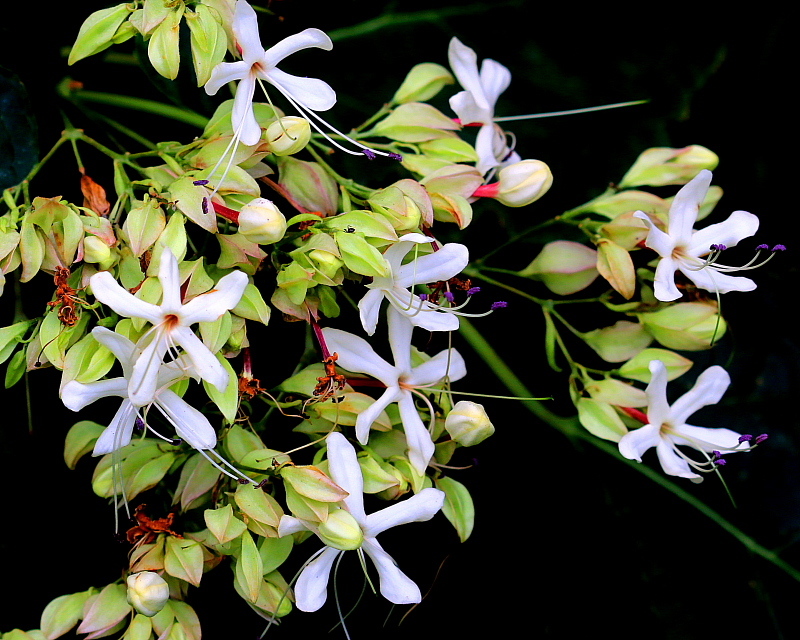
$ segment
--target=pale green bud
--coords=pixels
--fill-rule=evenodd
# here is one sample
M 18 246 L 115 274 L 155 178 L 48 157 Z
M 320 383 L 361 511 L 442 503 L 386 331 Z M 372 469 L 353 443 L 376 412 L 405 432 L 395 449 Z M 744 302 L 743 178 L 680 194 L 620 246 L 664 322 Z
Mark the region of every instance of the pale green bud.
M 149 571 L 144 571 L 127 576 L 127 601 L 140 613 L 149 617 L 156 615 L 165 605 L 169 598 L 169 587 L 167 583 L 159 574 Z
M 608 362 L 623 362 L 630 359 L 648 347 L 652 340 L 652 336 L 648 334 L 642 324 L 621 320 L 611 326 L 591 331 L 583 335 L 584 339 L 591 348 L 595 350 L 602 359 Z
M 271 244 L 277 242 L 283 238 L 287 228 L 286 218 L 271 201 L 264 198 L 256 198 L 242 208 L 238 218 L 239 232 L 251 241 L 260 244 Z
M 446 68 L 438 64 L 432 63 L 421 63 L 414 66 L 408 74 L 394 96 L 391 102 L 399 104 L 411 102 L 421 102 L 436 96 L 444 86 L 454 83 L 454 78 Z
M 639 318 L 648 332 L 660 343 L 668 348 L 686 351 L 694 351 L 710 349 L 712 338 L 716 342 L 725 334 L 727 327 L 726 321 L 719 316 L 717 304 L 708 304 L 700 302 L 689 302 L 675 304 L 655 312 L 638 314 Z
M 112 259 L 112 253 L 110 248 L 99 238 L 95 236 L 88 236 L 84 238 L 84 261 L 91 263 L 102 265 Z M 108 267 L 100 266 L 101 270 L 107 270 Z
M 527 268 L 519 272 L 519 275 L 533 277 L 542 281 L 553 292 L 560 295 L 568 295 L 582 290 L 590 285 L 598 275 L 597 265 L 597 251 L 579 243 L 570 241 L 555 241 L 545 245 L 540 253 Z
M 344 262 L 331 253 L 318 249 L 310 251 L 307 255 L 317 270 L 329 279 L 333 280 L 339 270 L 344 264 Z
M 318 532 L 320 537 L 327 546 L 342 550 L 354 550 L 359 548 L 363 542 L 364 536 L 363 531 L 358 523 L 350 513 L 344 509 L 337 509 L 329 514 L 327 520 L 318 526 Z
M 633 250 L 641 242 L 646 238 L 649 231 L 647 225 L 639 218 L 634 216 L 635 211 L 632 210 L 619 215 L 611 222 L 604 225 L 599 229 L 599 233 L 627 251 Z
M 454 131 L 461 127 L 438 109 L 428 104 L 416 102 L 409 102 L 401 105 L 385 118 L 376 124 L 370 134 L 384 137 L 401 142 L 416 143 L 447 137 L 455 137 Z
M 112 7 L 100 10 L 93 13 L 85 20 L 81 27 L 78 35 L 69 55 L 68 64 L 72 65 L 79 60 L 99 52 L 110 46 L 115 35 L 123 23 L 130 15 L 133 7 L 126 2 Z
M 182 4 L 173 11 L 156 27 L 151 36 L 148 45 L 148 57 L 154 69 L 161 75 L 169 79 L 173 79 L 177 77 L 180 65 L 180 53 L 179 42 L 180 24 L 186 7 Z
M 597 240 L 598 253 L 597 266 L 599 272 L 619 294 L 629 301 L 635 292 L 636 282 L 635 270 L 630 255 L 626 249 L 605 238 Z
M 445 423 L 445 428 L 453 440 L 466 447 L 478 444 L 493 434 L 495 429 L 484 409 L 483 405 L 469 401 L 459 401 L 448 414 Z
M 306 119 L 294 116 L 285 116 L 274 122 L 267 127 L 266 138 L 270 151 L 277 156 L 292 155 L 304 149 L 310 140 L 311 130 L 310 123 Z
M 292 197 L 297 203 L 308 211 L 314 211 L 329 215 L 335 214 L 338 210 L 339 190 L 338 185 L 334 179 L 317 163 L 298 160 L 289 156 L 280 157 L 278 162 L 279 172 L 279 182 L 281 186 L 288 190 Z
M 538 199 L 546 193 L 552 185 L 553 179 L 552 173 L 547 164 L 538 160 L 524 160 L 502 168 L 499 172 L 499 181 L 496 199 L 507 206 L 512 207 L 521 207 L 530 204 Z
M 692 145 L 682 148 L 673 148 L 661 147 L 648 149 L 642 153 L 620 182 L 619 187 L 625 188 L 643 185 L 649 186 L 680 185 L 688 182 L 704 169 L 713 170 L 717 165 L 719 160 L 718 156 L 707 148 L 697 145 Z

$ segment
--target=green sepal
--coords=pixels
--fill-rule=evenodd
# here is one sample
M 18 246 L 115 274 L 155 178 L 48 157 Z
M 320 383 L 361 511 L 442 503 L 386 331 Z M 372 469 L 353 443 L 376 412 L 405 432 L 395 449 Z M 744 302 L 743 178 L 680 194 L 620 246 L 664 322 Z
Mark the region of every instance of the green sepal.
M 442 508 L 442 512 L 455 528 L 461 542 L 465 542 L 469 537 L 473 529 L 475 513 L 472 497 L 466 487 L 461 483 L 448 477 L 442 477 L 435 480 L 436 487 L 445 493 L 445 499 Z
M 91 421 L 86 420 L 75 423 L 69 430 L 65 438 L 64 457 L 65 462 L 69 469 L 75 469 L 78 460 L 93 449 L 95 443 L 106 427 Z
M 216 404 L 223 416 L 229 423 L 233 423 L 236 417 L 239 405 L 238 382 L 238 378 L 227 359 L 219 354 L 215 354 L 217 359 L 223 367 L 229 373 L 228 383 L 224 391 L 220 391 L 213 385 L 204 380 L 203 383 L 204 388 L 210 399 Z
M 628 431 L 622 419 L 612 405 L 589 398 L 579 398 L 576 404 L 579 420 L 583 427 L 597 437 L 617 443 Z
M 0 329 L 0 363 L 5 362 L 12 354 L 30 326 L 34 324 L 36 320 L 25 320 Z
M 235 562 L 235 578 L 250 603 L 254 603 L 258 601 L 264 574 L 263 565 L 259 551 L 250 533 L 245 530 L 241 536 L 241 548 Z
M 165 571 L 170 575 L 198 587 L 203 573 L 203 547 L 197 541 L 167 536 L 166 541 L 164 564 Z
M 238 486 L 234 495 L 234 500 L 242 513 L 256 521 L 277 528 L 279 524 L 283 511 L 275 499 L 260 488 L 250 484 Z
M 216 509 L 206 509 L 203 514 L 206 525 L 211 532 L 220 543 L 224 544 L 239 537 L 247 528 L 244 522 L 235 516 L 231 505 L 228 504 L 223 507 Z
M 209 79 L 213 68 L 223 61 L 227 48 L 227 38 L 224 30 L 217 17 L 217 13 L 204 4 L 196 4 L 193 11 L 188 11 L 185 15 L 187 24 L 190 30 L 190 40 L 193 63 L 198 87 L 205 85 Z
M 231 311 L 235 314 L 243 318 L 254 321 L 260 322 L 266 326 L 269 322 L 271 311 L 261 294 L 258 288 L 252 283 L 248 283 L 239 302 Z
M 179 480 L 173 499 L 173 504 L 180 502 L 181 511 L 185 511 L 197 505 L 193 504 L 207 494 L 216 484 L 219 479 L 221 472 L 208 461 L 205 456 L 198 452 L 188 459 L 182 468 Z
M 73 628 L 83 616 L 84 605 L 89 597 L 97 593 L 97 589 L 91 588 L 86 591 L 57 597 L 47 605 L 41 615 L 40 624 L 41 631 L 47 639 L 57 638 L 63 635 Z
M 86 19 L 80 28 L 79 33 L 69 55 L 68 64 L 71 65 L 80 60 L 108 48 L 112 43 L 112 39 L 121 25 L 130 15 L 132 11 L 130 3 L 124 3 L 94 12 Z
M 342 259 L 350 270 L 359 274 L 374 277 L 390 277 L 391 269 L 387 261 L 377 249 L 368 243 L 364 237 L 358 233 L 335 232 L 334 236 L 340 251 Z
M 618 372 L 620 376 L 642 382 L 649 383 L 651 379 L 651 373 L 649 369 L 650 360 L 659 360 L 663 362 L 666 368 L 668 380 L 673 380 L 689 370 L 694 363 L 690 360 L 671 351 L 657 348 L 649 348 L 642 351 L 619 368 Z

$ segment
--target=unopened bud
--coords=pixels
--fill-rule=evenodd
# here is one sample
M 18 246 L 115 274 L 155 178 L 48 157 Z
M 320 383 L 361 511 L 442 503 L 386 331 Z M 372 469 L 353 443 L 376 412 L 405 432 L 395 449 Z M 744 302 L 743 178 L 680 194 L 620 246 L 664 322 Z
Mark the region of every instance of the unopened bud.
M 318 530 L 319 535 L 325 544 L 331 547 L 342 550 L 354 550 L 359 548 L 363 541 L 363 531 L 358 523 L 352 515 L 346 509 L 337 509 L 329 514 L 327 520 L 319 525 Z
M 157 573 L 150 571 L 144 571 L 127 576 L 127 601 L 140 613 L 149 617 L 154 616 L 161 611 L 169 599 L 169 587 L 166 581 Z
M 703 169 L 713 170 L 717 165 L 719 160 L 717 155 L 708 149 L 698 145 L 692 145 L 682 148 L 673 148 L 661 147 L 648 149 L 640 155 L 619 184 L 619 188 L 628 188 L 642 185 L 651 186 L 659 186 L 679 184 L 685 184 L 695 177 Z
M 473 446 L 483 441 L 494 433 L 495 429 L 484 409 L 483 405 L 469 401 L 458 401 L 448 415 L 445 421 L 445 428 L 452 438 L 454 440 L 463 446 Z
M 111 258 L 111 248 L 99 238 L 95 236 L 88 236 L 84 238 L 84 261 L 89 263 L 98 264 L 102 264 Z
M 530 204 L 538 199 L 546 193 L 552 185 L 553 179 L 552 172 L 546 163 L 538 160 L 523 160 L 500 169 L 499 178 L 497 200 L 509 207 L 521 207 Z
M 266 132 L 266 139 L 271 152 L 278 156 L 292 155 L 302 150 L 310 141 L 311 129 L 308 120 L 294 116 L 286 116 L 270 124 Z
M 272 202 L 264 198 L 256 198 L 244 206 L 240 212 L 238 218 L 239 232 L 251 241 L 260 244 L 272 244 L 282 239 L 287 229 L 287 225 L 285 217 Z
M 306 254 L 318 271 L 328 278 L 334 279 L 338 271 L 344 264 L 344 262 L 328 251 L 318 249 L 314 249 Z
M 437 63 L 420 63 L 413 67 L 404 80 L 402 84 L 393 97 L 393 102 L 399 104 L 410 102 L 423 102 L 435 96 L 445 85 L 454 83 L 454 78 L 447 69 Z
M 560 295 L 567 295 L 578 292 L 590 285 L 598 275 L 597 264 L 597 251 L 577 242 L 560 240 L 546 244 L 540 253 L 527 268 L 519 272 L 519 275 L 532 277 L 543 281 L 546 286 L 553 292 Z

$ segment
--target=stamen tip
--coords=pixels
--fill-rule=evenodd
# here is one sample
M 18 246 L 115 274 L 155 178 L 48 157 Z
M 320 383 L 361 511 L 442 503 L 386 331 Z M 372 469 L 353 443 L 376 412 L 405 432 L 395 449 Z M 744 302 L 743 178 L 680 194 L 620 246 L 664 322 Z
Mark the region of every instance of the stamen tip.
M 712 461 L 717 466 L 723 466 L 727 464 L 727 461 L 723 458 L 719 458 Z
M 427 295 L 429 294 L 421 293 L 423 294 L 419 294 L 419 299 L 423 301 L 427 301 L 429 296 Z
M 765 441 L 769 438 L 769 434 L 761 434 L 754 439 L 755 444 L 759 444 Z
M 443 295 L 448 301 L 449 302 L 454 302 L 455 298 L 454 294 L 450 291 L 446 291 Z
M 203 186 L 208 185 L 210 181 L 206 179 L 200 179 L 202 180 L 197 180 L 193 181 L 193 185 L 198 186 Z
M 389 158 L 398 161 L 402 161 L 403 159 L 402 155 L 397 153 L 389 153 Z
M 739 435 L 738 441 L 740 444 L 742 443 L 751 441 L 754 437 L 750 434 L 744 434 L 740 436 Z
M 756 250 L 765 250 L 769 249 L 769 246 L 766 244 L 761 244 L 756 247 Z
M 785 246 L 781 244 L 778 244 L 774 246 L 772 250 L 773 252 L 778 251 L 785 251 L 786 249 L 786 247 Z
M 470 296 L 474 295 L 480 292 L 482 288 L 475 286 L 477 287 L 472 287 L 467 291 L 467 295 Z
M 374 160 L 376 157 L 376 153 L 369 149 L 362 149 L 362 151 L 363 155 L 367 157 L 370 160 Z
M 508 302 L 504 301 L 497 301 L 492 303 L 491 308 L 492 311 L 498 309 L 502 308 L 506 308 L 508 306 Z

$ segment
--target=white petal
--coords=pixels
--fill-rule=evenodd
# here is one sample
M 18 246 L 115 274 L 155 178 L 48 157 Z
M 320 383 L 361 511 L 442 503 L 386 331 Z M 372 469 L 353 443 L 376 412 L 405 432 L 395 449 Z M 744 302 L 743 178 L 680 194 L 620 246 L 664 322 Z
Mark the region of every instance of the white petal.
M 364 534 L 369 537 L 374 537 L 387 529 L 400 525 L 412 522 L 418 522 L 430 520 L 442 507 L 445 496 L 444 492 L 433 488 L 425 488 L 419 493 L 406 500 L 391 505 L 366 517 L 367 527 Z
M 708 226 L 701 230 L 695 232 L 692 237 L 689 253 L 694 256 L 701 256 L 708 253 L 712 244 L 722 244 L 728 247 L 732 247 L 745 238 L 753 236 L 759 228 L 759 220 L 757 216 L 744 211 L 734 211 L 725 221 Z
M 125 317 L 133 317 L 145 319 L 156 325 L 162 321 L 163 315 L 160 307 L 138 299 L 120 285 L 109 272 L 104 271 L 95 274 L 90 279 L 90 287 L 95 298 L 109 307 L 118 314 Z
M 649 229 L 648 235 L 645 241 L 645 245 L 658 253 L 663 258 L 671 258 L 675 245 L 675 239 L 656 226 L 648 215 L 641 211 L 636 211 L 633 215 L 637 218 L 643 220 Z
M 116 358 L 121 364 L 127 375 L 132 366 L 136 351 L 134 343 L 124 336 L 104 327 L 95 327 L 91 333 L 94 338 L 113 353 Z
M 105 397 L 114 396 L 127 398 L 127 379 L 120 377 L 107 380 L 103 380 L 87 384 L 80 383 L 74 380 L 67 383 L 61 391 L 61 398 L 65 406 L 73 411 L 78 411 L 99 399 Z
M 498 159 L 498 146 L 502 148 L 505 144 L 504 140 L 501 140 L 499 146 L 497 140 L 497 132 L 493 123 L 489 123 L 481 127 L 476 138 L 475 149 L 478 156 L 476 167 L 481 174 L 485 174 L 491 169 L 499 165 L 502 158 Z
M 185 304 L 180 311 L 181 323 L 186 326 L 199 322 L 212 322 L 220 318 L 224 312 L 236 306 L 239 302 L 249 281 L 245 273 L 237 270 L 221 278 L 214 289 L 197 296 Z
M 478 70 L 476 52 L 462 43 L 455 37 L 450 40 L 448 52 L 448 58 L 450 66 L 462 87 L 471 93 L 475 102 L 481 109 L 490 110 L 491 108 L 484 94 L 483 88 Z
M 175 256 L 169 247 L 165 245 L 161 258 L 158 277 L 162 288 L 162 296 L 161 309 L 164 314 L 174 313 L 180 309 L 182 305 L 180 288 L 181 284 L 178 262 Z
M 393 560 L 382 548 L 374 538 L 366 538 L 361 546 L 373 561 L 379 574 L 380 584 L 380 592 L 386 599 L 395 604 L 409 604 L 421 602 L 421 593 L 417 585 L 398 568 Z
M 706 452 L 722 449 L 734 449 L 745 450 L 750 447 L 746 443 L 740 444 L 739 439 L 741 434 L 726 428 L 707 428 L 683 424 L 673 430 L 678 434 L 672 438 L 676 444 L 684 444 Z
M 255 117 L 253 109 L 253 99 L 255 91 L 256 79 L 253 73 L 248 73 L 241 80 L 237 87 L 231 114 L 231 125 L 235 136 L 245 145 L 255 145 L 259 143 L 261 136 L 261 128 Z
M 706 369 L 698 378 L 694 386 L 686 393 L 673 403 L 670 413 L 672 423 L 677 426 L 685 423 L 688 418 L 702 407 L 719 402 L 730 383 L 730 376 L 721 366 L 713 366 Z
M 363 339 L 347 332 L 336 329 L 324 328 L 323 332 L 329 351 L 338 354 L 337 364 L 352 372 L 368 374 L 378 379 L 389 387 L 397 384 L 397 373 L 395 368 L 378 355 L 369 344 Z
M 264 57 L 269 67 L 277 66 L 283 59 L 292 54 L 307 48 L 320 48 L 329 51 L 333 48 L 333 44 L 329 36 L 319 29 L 313 28 L 308 28 L 303 31 L 285 38 L 267 50 Z
M 464 359 L 456 349 L 450 349 L 442 351 L 426 362 L 414 368 L 404 381 L 409 385 L 414 387 L 425 386 L 438 383 L 447 376 L 452 382 L 463 378 L 466 374 L 466 367 Z
M 687 461 L 676 453 L 673 449 L 671 444 L 662 439 L 657 446 L 656 451 L 661 465 L 664 472 L 670 475 L 687 478 L 699 478 L 702 477 L 692 471 Z
M 362 325 L 365 331 L 369 335 L 374 335 L 379 318 L 379 313 L 381 304 L 384 298 L 384 292 L 380 289 L 369 289 L 359 302 L 358 304 Z
M 390 304 L 387 311 L 388 337 L 395 365 L 395 368 L 398 375 L 408 375 L 411 371 L 411 339 L 414 325 L 410 321 L 408 317 Z
M 492 114 L 490 110 L 480 107 L 476 102 L 471 92 L 467 91 L 462 91 L 452 96 L 449 101 L 450 107 L 457 116 L 463 125 L 467 125 L 475 123 L 487 124 L 491 122 Z
M 414 284 L 431 283 L 443 280 L 448 280 L 462 271 L 467 265 L 469 261 L 469 250 L 465 245 L 457 243 L 448 243 L 441 247 L 438 251 L 422 256 L 400 267 L 397 271 L 395 277 L 396 286 L 405 289 Z
M 365 525 L 366 519 L 363 502 L 363 477 L 356 453 L 354 448 L 340 432 L 332 432 L 326 437 L 327 452 L 330 474 L 335 483 L 349 493 L 344 502 L 349 512 L 362 527 Z
M 164 326 L 156 326 L 149 335 L 150 342 L 144 346 L 132 369 L 129 381 L 128 396 L 131 402 L 137 406 L 143 406 L 149 404 L 153 401 L 157 387 L 159 369 L 169 346 L 169 337 Z
M 506 90 L 510 83 L 511 79 L 511 73 L 505 66 L 491 59 L 484 59 L 481 65 L 480 80 L 487 101 L 492 111 L 500 94 Z
M 96 456 L 108 454 L 128 444 L 131 439 L 136 416 L 136 408 L 128 401 L 124 399 L 108 427 L 102 432 L 95 445 L 92 456 Z
M 408 457 L 411 464 L 419 474 L 424 475 L 435 450 L 435 446 L 427 428 L 421 419 L 414 403 L 412 395 L 409 391 L 403 391 L 399 401 L 399 409 L 408 448 Z
M 279 89 L 285 95 L 292 98 L 303 106 L 315 112 L 328 110 L 336 104 L 336 93 L 327 83 L 319 79 L 300 77 L 288 74 L 278 69 L 272 69 L 267 76 L 268 81 Z
M 362 444 L 368 443 L 370 427 L 386 407 L 393 402 L 398 400 L 405 392 L 401 390 L 398 386 L 392 386 L 387 388 L 379 398 L 371 405 L 360 413 L 357 418 L 355 427 L 357 440 Z
M 645 451 L 657 445 L 661 442 L 660 431 L 660 425 L 648 424 L 629 432 L 621 438 L 618 444 L 620 453 L 623 457 L 641 462 L 641 458 Z
M 249 74 L 251 69 L 251 65 L 243 61 L 238 61 L 233 63 L 223 62 L 215 66 L 208 81 L 205 85 L 205 90 L 208 95 L 215 95 L 221 87 L 232 81 L 241 80 Z
M 177 327 L 172 330 L 172 339 L 174 343 L 182 347 L 191 361 L 193 370 L 199 377 L 213 385 L 220 391 L 224 391 L 230 381 L 230 376 L 228 372 L 200 339 L 187 327 Z
M 213 449 L 217 443 L 216 432 L 204 414 L 194 408 L 173 392 L 167 389 L 159 392 L 155 400 L 154 404 L 164 415 L 174 427 L 177 435 L 195 449 Z
M 264 51 L 260 41 L 257 16 L 255 10 L 244 0 L 238 0 L 235 6 L 232 27 L 237 44 L 242 48 L 242 57 L 246 60 L 250 61 L 255 57 L 263 57 Z
M 675 196 L 669 212 L 668 232 L 678 245 L 690 246 L 691 240 L 694 225 L 697 219 L 700 207 L 710 186 L 713 174 L 707 170 L 702 170 L 698 175 L 683 187 L 679 191 Z
M 309 612 L 317 611 L 325 602 L 327 598 L 327 589 L 330 573 L 334 561 L 342 551 L 328 547 L 317 554 L 302 571 L 297 580 L 294 590 L 297 608 L 302 611 Z
M 656 268 L 654 287 L 654 295 L 659 300 L 665 302 L 676 300 L 682 297 L 682 294 L 675 283 L 675 272 L 678 268 L 680 263 L 670 257 L 662 257 Z
M 457 316 L 451 313 L 436 310 L 436 307 L 427 303 L 423 306 L 423 311 L 416 313 L 414 312 L 418 307 L 418 299 L 415 295 L 414 300 L 415 307 L 410 311 L 394 306 L 408 317 L 412 324 L 428 331 L 456 331 L 459 327 L 459 320 Z M 394 302 L 391 298 L 390 301 Z
M 755 282 L 748 278 L 740 276 L 734 276 L 719 272 L 711 268 L 697 269 L 691 269 L 679 266 L 680 270 L 699 288 L 712 292 L 720 293 L 728 293 L 734 291 L 740 291 L 745 292 L 754 290 L 757 286 Z
M 292 516 L 282 515 L 280 521 L 279 520 L 278 533 L 279 537 L 283 537 L 295 533 L 309 530 L 309 528 L 304 521 Z
M 666 368 L 663 362 L 659 360 L 651 360 L 649 364 L 649 369 L 651 373 L 651 380 L 646 389 L 646 393 L 648 400 L 647 416 L 650 423 L 660 427 L 665 422 L 672 417 L 666 395 L 667 379 L 668 377 Z

